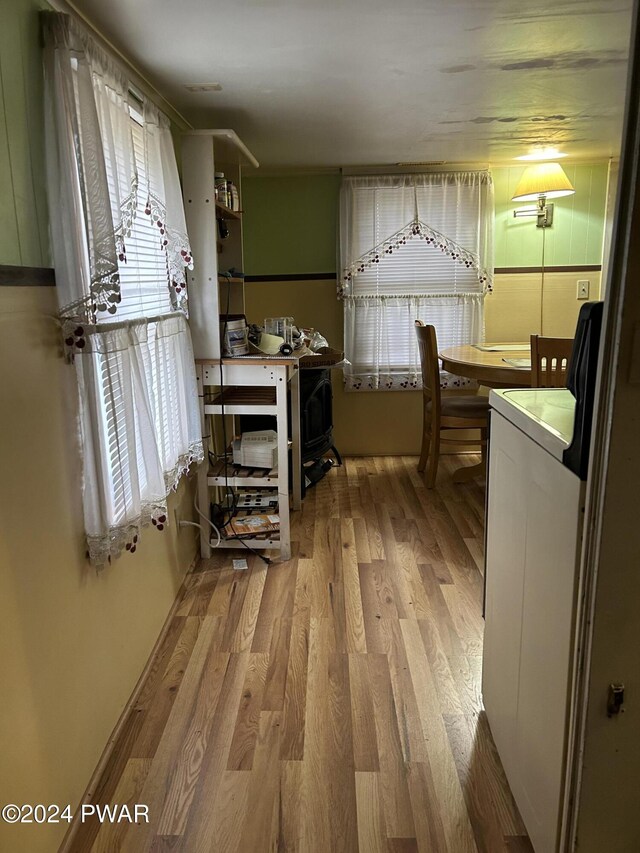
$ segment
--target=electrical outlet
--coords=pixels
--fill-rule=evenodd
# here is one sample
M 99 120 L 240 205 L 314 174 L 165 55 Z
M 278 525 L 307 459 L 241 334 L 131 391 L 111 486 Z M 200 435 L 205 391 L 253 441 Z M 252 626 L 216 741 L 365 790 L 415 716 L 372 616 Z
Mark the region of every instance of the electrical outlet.
M 577 280 L 577 288 L 576 299 L 580 300 L 589 299 L 590 282 L 589 280 Z

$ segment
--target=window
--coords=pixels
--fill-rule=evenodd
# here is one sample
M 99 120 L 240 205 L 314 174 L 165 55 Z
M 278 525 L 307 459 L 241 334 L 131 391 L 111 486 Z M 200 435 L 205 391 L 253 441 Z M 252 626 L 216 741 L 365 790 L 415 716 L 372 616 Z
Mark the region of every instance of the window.
M 157 177 L 149 174 L 145 154 L 143 114 L 129 107 L 131 117 L 129 121 L 136 179 L 136 192 L 131 202 L 133 215 L 130 221 L 128 234 L 123 236 L 121 252 L 118 257 L 118 264 L 121 298 L 117 312 L 112 315 L 106 311 L 99 314 L 100 322 L 120 321 L 124 319 L 159 316 L 172 310 L 169 287 L 166 255 L 160 248 L 162 236 L 150 215 L 146 214 L 147 190 Z M 110 197 L 117 203 L 118 195 L 116 191 L 112 164 L 106 159 Z M 116 157 L 121 158 L 122 152 L 116 152 Z
M 168 119 L 145 99 L 132 107 L 129 81 L 79 26 L 59 13 L 44 13 L 46 102 L 49 199 L 60 314 L 69 355 L 75 366 L 78 381 L 79 418 L 83 460 L 83 495 L 85 528 L 90 560 L 100 566 L 125 549 L 135 553 L 141 529 L 151 523 L 160 531 L 167 525 L 167 497 L 191 462 L 203 459 L 194 363 L 186 311 L 186 268 L 192 264 Z
M 415 319 L 435 325 L 441 348 L 482 339 L 483 329 L 483 298 L 491 278 L 490 252 L 492 219 L 492 188 L 490 176 L 485 171 L 418 175 L 345 178 L 341 193 L 341 239 L 342 277 L 339 292 L 345 303 L 345 351 L 351 366 L 344 372 L 347 390 L 399 390 L 420 387 L 420 367 L 414 328 Z M 467 381 L 442 374 L 443 385 L 461 385 Z
M 154 322 L 144 326 L 144 339 L 136 342 L 149 392 L 150 411 L 146 430 L 139 414 L 135 415 L 135 435 L 131 436 L 125 425 L 125 399 L 134 392 L 127 379 L 133 368 L 128 350 L 93 353 L 100 382 L 97 402 L 102 416 L 102 446 L 109 463 L 107 467 L 111 497 L 111 526 L 119 526 L 133 512 L 136 492 L 156 502 L 160 497 L 151 495 L 146 466 L 135 461 L 144 459 L 144 441 L 155 440 L 163 469 L 175 478 L 172 460 L 180 455 L 179 440 L 180 430 L 175 421 L 180 415 L 179 392 L 173 367 L 179 357 L 172 347 L 172 338 L 158 335 L 158 323 Z M 129 320 L 156 318 L 170 315 L 172 308 L 166 254 L 161 248 L 163 235 L 147 211 L 147 191 L 157 177 L 149 173 L 145 155 L 143 115 L 131 108 L 130 128 L 137 179 L 129 231 L 123 238 L 118 260 L 121 301 L 113 315 L 108 310 L 98 311 L 98 322 L 105 326 Z M 115 169 L 107 159 L 107 176 L 111 199 L 118 198 L 115 189 Z M 117 151 L 115 156 L 122 160 L 122 151 Z M 163 514 L 161 509 L 156 512 L 158 518 Z M 137 484 L 131 480 L 135 474 Z

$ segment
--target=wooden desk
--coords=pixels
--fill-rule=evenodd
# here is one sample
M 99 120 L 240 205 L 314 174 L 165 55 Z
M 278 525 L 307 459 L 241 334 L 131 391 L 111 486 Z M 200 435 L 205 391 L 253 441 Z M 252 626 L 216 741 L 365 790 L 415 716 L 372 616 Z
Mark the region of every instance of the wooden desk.
M 516 350 L 511 349 L 487 352 L 470 345 L 452 347 L 442 350 L 439 354 L 444 370 L 456 375 L 476 380 L 481 385 L 491 388 L 507 388 L 530 387 L 531 381 L 531 369 L 514 367 L 505 362 L 504 358 L 530 358 L 530 346 L 522 343 L 522 349 Z

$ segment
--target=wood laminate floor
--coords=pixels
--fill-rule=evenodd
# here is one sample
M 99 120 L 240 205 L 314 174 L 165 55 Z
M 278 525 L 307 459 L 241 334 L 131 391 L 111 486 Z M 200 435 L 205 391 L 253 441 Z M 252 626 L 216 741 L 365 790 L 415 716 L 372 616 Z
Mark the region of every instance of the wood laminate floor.
M 363 853 L 512 853 L 531 850 L 492 740 L 481 702 L 483 485 L 475 482 L 457 486 L 450 481 L 452 468 L 478 459 L 444 458 L 435 491 L 426 490 L 413 457 L 351 458 L 308 493 L 301 512 L 293 514 L 294 559 L 268 567 L 250 555 L 248 571 L 232 571 L 230 552 L 219 552 L 187 579 L 185 592 L 148 679 L 129 715 L 92 802 L 148 804 L 150 824 L 83 824 L 71 849 L 77 853 L 176 851 L 182 853 L 288 851 Z

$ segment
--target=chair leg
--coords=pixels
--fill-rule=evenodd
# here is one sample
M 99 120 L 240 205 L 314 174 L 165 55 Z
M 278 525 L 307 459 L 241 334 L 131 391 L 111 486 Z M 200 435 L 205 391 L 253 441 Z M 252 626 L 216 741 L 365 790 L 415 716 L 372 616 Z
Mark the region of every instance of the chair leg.
M 423 472 L 426 466 L 429 450 L 429 445 L 430 437 L 428 433 L 423 429 L 421 450 L 420 457 L 418 464 L 418 472 Z
M 426 409 L 423 409 L 423 420 L 422 439 L 420 457 L 418 464 L 418 472 L 423 472 L 426 466 L 429 450 L 430 434 L 428 431 L 429 421 L 428 421 Z
M 440 430 L 434 429 L 431 436 L 426 481 L 426 486 L 430 489 L 434 487 L 437 473 L 439 458 L 440 436 Z

